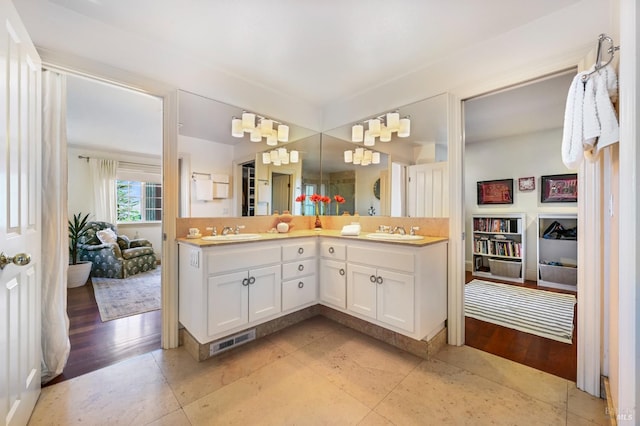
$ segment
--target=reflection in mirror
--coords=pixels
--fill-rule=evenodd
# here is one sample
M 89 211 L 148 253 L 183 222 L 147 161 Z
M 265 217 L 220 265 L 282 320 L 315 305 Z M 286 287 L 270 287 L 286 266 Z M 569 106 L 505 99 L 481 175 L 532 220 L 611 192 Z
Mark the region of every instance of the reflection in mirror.
M 411 117 L 411 131 L 409 137 L 399 138 L 395 133 L 389 142 L 382 142 L 376 137 L 375 145 L 367 148 L 381 152 L 386 158 L 378 167 L 378 177 L 369 175 L 360 182 L 360 175 L 356 176 L 356 193 L 354 210 L 361 214 L 421 217 L 448 217 L 448 174 L 447 165 L 448 149 L 447 112 L 447 95 L 443 94 L 395 109 L 403 117 Z M 322 173 L 340 167 L 344 165 L 344 150 L 353 150 L 357 147 L 364 148 L 363 143 L 352 142 L 352 125 L 357 123 L 349 124 L 323 133 L 323 146 Z M 334 153 L 325 152 L 325 140 L 341 142 L 341 148 L 335 148 Z M 380 177 L 380 201 L 373 194 L 373 185 Z M 351 166 L 355 170 L 365 169 L 372 166 Z M 369 117 L 364 117 L 359 123 L 379 115 Z M 363 129 L 367 129 L 366 122 Z

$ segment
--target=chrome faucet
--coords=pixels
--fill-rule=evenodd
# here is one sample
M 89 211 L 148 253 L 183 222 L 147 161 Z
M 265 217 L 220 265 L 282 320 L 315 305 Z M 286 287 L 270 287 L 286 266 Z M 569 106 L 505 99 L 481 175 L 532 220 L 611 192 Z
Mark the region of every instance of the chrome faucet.
M 383 225 L 379 225 L 378 228 L 378 232 L 390 232 L 390 226 Z
M 391 233 L 393 234 L 397 233 L 401 235 L 406 235 L 406 231 L 403 226 L 395 226 L 392 231 Z
M 245 226 L 243 225 L 236 225 L 234 230 L 234 234 L 240 234 L 240 230 L 245 228 Z
M 232 227 L 226 226 L 222 228 L 221 234 L 222 235 L 224 236 L 229 234 L 229 232 L 234 232 L 234 229 Z
M 416 235 L 415 231 L 419 230 L 421 228 L 417 226 L 412 226 L 410 229 L 410 235 Z

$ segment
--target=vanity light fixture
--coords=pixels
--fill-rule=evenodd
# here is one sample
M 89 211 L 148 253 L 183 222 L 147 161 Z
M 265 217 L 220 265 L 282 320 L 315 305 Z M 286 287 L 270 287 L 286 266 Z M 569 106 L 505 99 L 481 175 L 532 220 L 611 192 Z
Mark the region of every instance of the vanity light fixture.
M 241 118 L 236 117 L 232 117 L 231 126 L 231 132 L 233 137 L 240 138 L 244 137 L 244 133 L 249 133 L 251 142 L 261 142 L 264 137 L 268 146 L 276 146 L 278 142 L 289 142 L 289 126 L 274 120 L 249 112 L 243 111 Z M 273 127 L 276 123 L 276 128 Z
M 266 165 L 269 164 L 273 164 L 274 166 L 278 166 L 285 165 L 291 163 L 298 163 L 300 159 L 299 151 L 295 150 L 288 151 L 284 148 L 281 147 L 267 152 L 262 152 L 262 163 Z
M 374 151 L 362 148 L 357 148 L 354 150 L 348 150 L 344 151 L 344 162 L 353 164 L 358 165 L 366 166 L 370 164 L 379 164 L 380 162 L 381 156 L 379 152 Z
M 401 118 L 398 111 L 393 111 L 367 120 L 363 123 L 358 123 L 352 126 L 352 142 L 364 142 L 365 146 L 375 146 L 375 138 L 379 138 L 380 142 L 391 142 L 392 134 L 396 133 L 398 137 L 404 138 L 410 136 L 410 117 L 408 116 Z M 367 130 L 364 129 L 364 123 L 367 123 Z

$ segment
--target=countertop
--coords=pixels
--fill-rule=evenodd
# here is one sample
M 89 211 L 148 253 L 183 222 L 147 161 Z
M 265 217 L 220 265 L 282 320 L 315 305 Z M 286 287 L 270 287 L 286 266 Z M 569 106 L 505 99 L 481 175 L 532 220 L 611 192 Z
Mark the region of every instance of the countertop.
M 260 233 L 260 239 L 242 240 L 207 241 L 199 238 L 191 238 L 181 237 L 177 238 L 178 243 L 199 247 L 208 247 L 233 244 L 241 244 L 254 243 L 264 241 L 278 241 L 317 236 L 338 238 L 348 240 L 365 241 L 383 244 L 392 244 L 406 246 L 420 247 L 443 242 L 449 239 L 445 237 L 440 237 L 424 236 L 419 240 L 376 240 L 366 237 L 371 232 L 362 232 L 357 236 L 342 236 L 340 230 L 311 230 L 297 230 L 284 233 Z

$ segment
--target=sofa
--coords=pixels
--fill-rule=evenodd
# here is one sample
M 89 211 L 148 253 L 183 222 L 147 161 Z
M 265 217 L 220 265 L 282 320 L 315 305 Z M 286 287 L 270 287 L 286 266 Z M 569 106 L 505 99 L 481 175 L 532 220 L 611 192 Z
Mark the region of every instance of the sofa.
M 151 243 L 145 239 L 136 239 L 130 240 L 126 235 L 118 235 L 116 226 L 106 222 L 90 222 L 85 226 L 86 231 L 85 235 L 79 239 L 78 248 L 79 261 L 92 261 L 91 277 L 124 278 L 157 268 L 157 259 Z

